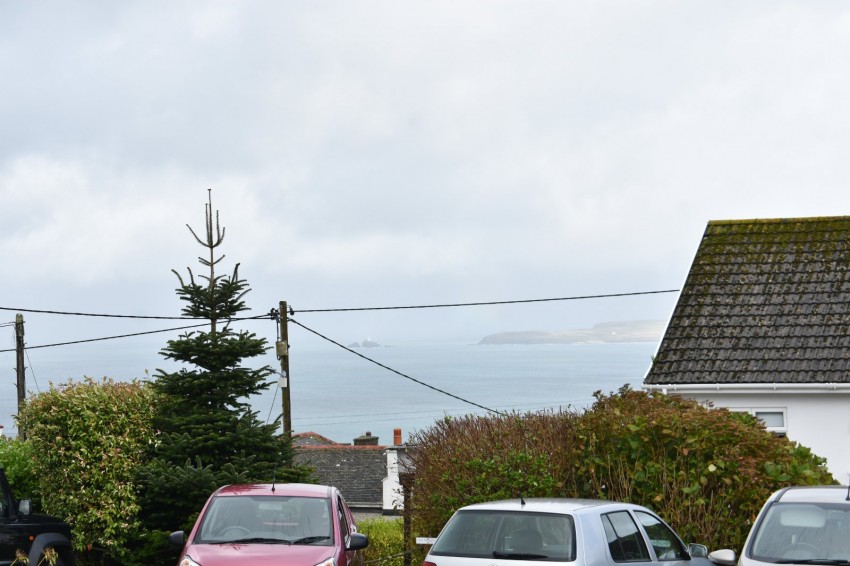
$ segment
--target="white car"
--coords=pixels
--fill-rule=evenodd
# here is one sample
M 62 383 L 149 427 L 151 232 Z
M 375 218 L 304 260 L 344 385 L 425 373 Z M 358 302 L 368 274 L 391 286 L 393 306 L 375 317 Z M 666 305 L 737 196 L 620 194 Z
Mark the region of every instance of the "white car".
M 565 499 L 517 499 L 470 505 L 459 509 L 444 526 L 425 559 L 423 566 L 518 566 L 516 562 L 571 562 L 581 566 L 597 566 L 639 562 L 643 565 L 688 566 L 704 566 L 710 563 L 705 558 L 707 551 L 704 545 L 685 545 L 677 534 L 661 519 L 647 508 L 638 505 L 597 500 Z
M 800 486 L 781 489 L 770 496 L 760 512 L 747 538 L 740 559 L 732 549 L 723 549 L 712 552 L 709 557 L 712 562 L 725 566 L 758 566 L 774 564 L 788 564 L 838 566 L 850 566 L 850 489 L 846 486 Z

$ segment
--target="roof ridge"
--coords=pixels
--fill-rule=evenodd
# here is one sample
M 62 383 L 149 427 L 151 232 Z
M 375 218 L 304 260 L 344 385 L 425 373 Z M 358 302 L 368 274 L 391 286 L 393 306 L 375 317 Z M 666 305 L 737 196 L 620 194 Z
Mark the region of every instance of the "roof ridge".
M 759 223 L 785 223 L 808 222 L 824 222 L 844 220 L 850 221 L 850 216 L 818 216 L 814 217 L 782 218 L 764 218 L 742 219 L 712 220 L 708 220 L 708 225 L 721 225 L 736 224 Z

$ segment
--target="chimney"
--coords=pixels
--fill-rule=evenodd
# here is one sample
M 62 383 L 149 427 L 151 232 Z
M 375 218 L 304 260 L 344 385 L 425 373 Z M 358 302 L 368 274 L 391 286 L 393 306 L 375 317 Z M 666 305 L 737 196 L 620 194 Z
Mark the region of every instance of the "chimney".
M 393 443 L 396 447 L 402 445 L 402 429 L 400 428 L 394 428 L 394 439 Z
M 377 436 L 372 436 L 370 432 L 366 431 L 362 436 L 355 438 L 353 442 L 354 446 L 377 446 L 379 439 Z

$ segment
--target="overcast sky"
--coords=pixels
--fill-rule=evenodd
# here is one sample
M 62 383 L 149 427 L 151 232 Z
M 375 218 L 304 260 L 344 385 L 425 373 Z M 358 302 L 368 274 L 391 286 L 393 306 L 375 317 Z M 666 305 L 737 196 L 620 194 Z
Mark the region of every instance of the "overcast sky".
M 12 321 L 17 309 L 165 316 L 180 315 L 172 268 L 186 272 L 201 252 L 185 225 L 202 230 L 208 188 L 227 232 L 222 250 L 228 271 L 236 261 L 253 290 L 247 298 L 253 314 L 262 314 L 286 300 L 295 310 L 513 300 L 680 289 L 708 220 L 850 215 L 850 3 L 835 1 L 427 1 L 204 2 L 3 2 L 0 6 L 0 307 L 0 323 Z M 296 315 L 296 319 L 341 342 L 456 338 L 471 341 L 499 331 L 579 329 L 602 321 L 668 318 L 677 295 L 661 295 L 445 310 Z M 165 328 L 172 324 L 25 313 L 27 346 Z M 95 361 L 147 344 L 138 372 L 156 367 L 166 334 L 139 341 L 88 346 L 94 376 L 102 373 Z M 11 328 L 0 326 L 6 349 L 15 346 Z M 251 328 L 274 341 L 270 321 Z M 50 349 L 54 364 L 66 354 L 68 346 Z M 312 337 L 291 328 L 293 345 Z M 2 366 L 14 367 L 14 353 L 1 353 Z M 47 373 L 42 380 L 71 377 Z

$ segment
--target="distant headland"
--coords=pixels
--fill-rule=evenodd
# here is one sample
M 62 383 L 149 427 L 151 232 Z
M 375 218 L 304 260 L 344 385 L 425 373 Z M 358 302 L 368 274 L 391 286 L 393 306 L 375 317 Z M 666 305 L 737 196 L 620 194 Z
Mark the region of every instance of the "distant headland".
M 504 332 L 488 335 L 481 339 L 478 345 L 501 345 L 510 344 L 519 345 L 542 344 L 606 343 L 643 342 L 652 342 L 661 341 L 667 321 L 661 320 L 643 320 L 641 321 L 621 321 L 600 323 L 588 329 L 578 329 L 562 331 L 522 331 Z
M 370 338 L 366 338 L 361 342 L 355 342 L 348 345 L 348 348 L 375 348 L 382 347 L 382 345 L 376 342 L 371 340 Z

